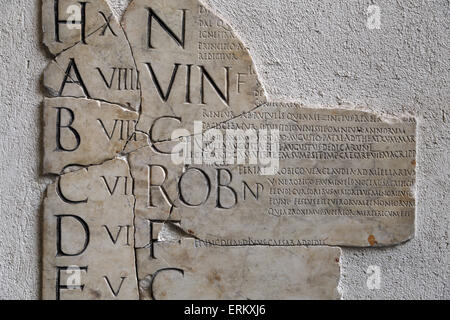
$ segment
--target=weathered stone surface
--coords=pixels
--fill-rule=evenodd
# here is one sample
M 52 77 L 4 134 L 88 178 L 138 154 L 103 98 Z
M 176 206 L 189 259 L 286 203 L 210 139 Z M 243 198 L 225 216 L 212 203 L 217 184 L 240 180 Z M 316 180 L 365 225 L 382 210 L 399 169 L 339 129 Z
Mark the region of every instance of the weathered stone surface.
M 165 299 L 337 299 L 340 249 L 329 245 L 362 246 L 380 246 L 398 244 L 414 236 L 415 119 L 381 119 L 375 115 L 359 111 L 314 109 L 291 103 L 267 102 L 248 50 L 236 36 L 230 26 L 197 0 L 134 0 L 125 13 L 122 26 L 116 21 L 106 1 L 43 0 L 44 41 L 51 52 L 58 55 L 45 71 L 44 82 L 49 97 L 44 102 L 44 172 L 58 175 L 55 185 L 50 185 L 45 199 L 43 285 L 44 298 L 53 299 Z M 77 29 L 59 20 L 68 20 L 67 8 L 72 5 L 82 10 Z M 61 286 L 74 282 L 72 265 L 79 266 L 81 279 L 73 291 Z
M 180 1 L 157 1 L 136 0 L 128 7 L 123 24 L 131 45 L 140 74 L 143 95 L 141 117 L 137 127 L 148 134 L 153 147 L 141 149 L 131 156 L 132 172 L 136 179 L 137 215 L 137 226 L 145 228 L 147 219 L 168 219 L 181 220 L 181 227 L 201 238 L 235 239 L 247 236 L 284 238 L 321 244 L 366 246 L 395 244 L 410 239 L 414 231 L 414 201 L 411 188 L 414 183 L 415 136 L 415 123 L 389 125 L 373 119 L 372 115 L 342 111 L 309 111 L 287 105 L 277 104 L 259 108 L 265 99 L 248 52 L 233 33 L 230 27 L 196 0 Z M 197 137 L 210 128 L 252 130 L 277 128 L 282 136 L 280 165 L 284 171 L 293 170 L 292 174 L 278 173 L 271 177 L 262 176 L 261 164 L 237 166 L 224 161 L 205 163 L 202 158 L 206 144 L 192 137 L 190 163 L 175 165 L 170 156 L 177 142 L 166 142 L 175 139 L 174 131 L 183 129 L 180 135 Z M 389 169 L 402 170 L 402 175 L 394 178 L 403 186 L 391 188 L 385 193 L 381 192 L 392 178 Z M 370 137 L 379 138 L 408 137 L 396 143 L 380 143 Z M 310 180 L 295 186 L 283 187 L 283 182 L 289 183 L 293 180 Z M 373 133 L 359 134 L 356 130 L 362 130 L 373 126 Z M 197 121 L 204 122 L 198 131 L 193 124 Z M 310 129 L 296 129 L 303 125 L 309 125 Z M 378 173 L 365 173 L 369 169 L 378 170 Z M 261 192 L 256 201 L 252 193 Z M 346 152 L 342 158 L 340 147 Z M 355 174 L 361 176 L 350 181 Z M 322 128 L 331 132 L 319 132 Z M 210 135 L 214 137 L 216 132 L 210 131 Z M 404 129 L 403 133 L 392 133 Z
M 156 142 L 170 139 L 170 134 L 173 129 L 196 120 L 205 111 L 228 112 L 232 109 L 236 115 L 248 111 L 266 100 L 264 91 L 258 81 L 254 65 L 246 47 L 237 37 L 230 26 L 221 19 L 213 14 L 197 0 L 180 1 L 176 0 L 135 0 L 129 6 L 124 16 L 122 24 L 127 35 L 139 71 L 142 91 L 142 110 L 138 128 L 145 132 L 149 132 L 151 141 Z M 154 132 L 159 128 L 164 128 L 164 132 Z
M 44 204 L 43 237 L 43 298 L 64 300 L 77 299 L 89 300 L 94 299 L 138 299 L 134 251 L 134 242 L 133 211 L 134 199 L 132 195 L 132 181 L 126 161 L 118 159 L 107 162 L 100 166 L 94 166 L 60 176 L 56 183 L 49 186 Z M 72 286 L 70 290 L 66 286 Z
M 279 163 L 272 157 L 270 165 L 277 167 L 276 174 L 265 175 L 262 170 L 266 165 L 259 156 L 255 164 L 249 164 L 248 149 L 243 164 L 237 165 L 236 155 L 232 154 L 233 165 L 228 164 L 228 158 L 224 156 L 222 160 L 211 164 L 206 164 L 206 147 L 213 139 L 207 139 L 207 130 L 202 141 L 191 138 L 189 151 L 192 155 L 187 164 L 174 165 L 171 156 L 156 151 L 166 148 L 165 144 L 175 147 L 173 143 L 165 143 L 136 151 L 130 157 L 130 163 L 135 181 L 137 228 L 148 229 L 147 220 L 180 220 L 182 229 L 206 241 L 243 239 L 250 236 L 254 239 L 269 239 L 281 243 L 359 246 L 380 246 L 401 243 L 413 237 L 415 208 L 414 193 L 415 169 L 415 119 L 384 121 L 374 115 L 357 111 L 307 109 L 300 105 L 277 103 L 271 103 L 222 125 L 217 133 L 225 143 L 228 133 L 227 129 L 254 130 L 260 134 L 264 131 L 270 136 L 269 130 L 279 129 Z M 220 121 L 204 112 L 199 118 L 205 128 L 213 126 Z M 204 157 L 195 159 L 196 152 Z M 193 132 L 194 128 L 188 127 L 187 132 Z M 147 240 L 138 238 L 137 243 Z M 235 144 L 243 144 L 233 140 Z
M 138 117 L 137 113 L 125 109 L 119 106 L 88 99 L 62 98 L 46 98 L 44 102 L 44 172 L 58 174 L 68 165 L 84 165 L 99 164 L 104 161 L 113 158 L 123 150 L 128 140 L 132 140 L 134 144 L 146 144 L 147 140 L 145 136 L 133 134 Z
M 94 29 L 86 40 L 79 42 L 62 52 L 49 64 L 44 73 L 44 85 L 48 96 L 55 97 L 80 97 L 100 100 L 121 105 L 132 110 L 138 110 L 140 103 L 139 76 L 126 36 L 109 7 L 102 1 L 86 2 L 85 8 L 87 28 Z M 72 6 L 83 8 L 82 2 L 70 1 L 61 1 L 59 5 L 61 13 Z M 60 45 L 72 43 L 71 38 L 62 36 Z M 62 24 L 58 27 L 62 31 L 73 25 Z M 81 30 L 71 30 L 70 34 L 79 34 Z M 47 3 L 54 1 L 46 1 L 44 7 L 50 5 Z M 45 32 L 46 37 L 52 36 Z
M 92 43 L 98 41 L 98 35 L 97 31 L 107 28 L 107 21 L 112 24 L 113 20 L 109 16 L 113 13 L 105 0 L 82 1 L 66 0 L 42 0 L 42 15 L 43 41 L 51 53 L 55 55 L 79 43 L 86 44 Z M 90 38 L 96 33 L 95 39 Z
M 290 299 L 338 299 L 340 295 L 337 291 L 339 271 L 340 248 L 320 247 L 309 248 L 303 247 L 256 247 L 252 246 L 228 247 L 216 247 L 191 239 L 183 239 L 181 243 L 173 242 L 162 242 L 154 244 L 154 254 L 150 255 L 149 249 L 143 249 L 137 250 L 137 257 L 140 280 L 141 299 L 172 300 L 188 299 L 241 300 Z

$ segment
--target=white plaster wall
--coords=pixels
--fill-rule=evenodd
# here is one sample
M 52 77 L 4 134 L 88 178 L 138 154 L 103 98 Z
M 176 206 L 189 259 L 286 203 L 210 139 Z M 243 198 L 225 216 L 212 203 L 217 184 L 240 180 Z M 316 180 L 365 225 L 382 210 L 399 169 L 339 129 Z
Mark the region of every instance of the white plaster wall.
M 408 113 L 418 117 L 417 202 L 417 230 L 415 239 L 403 245 L 380 249 L 343 249 L 341 289 L 344 299 L 450 299 L 449 255 L 450 175 L 450 88 L 449 84 L 450 60 L 450 4 L 449 0 L 227 0 L 205 0 L 233 25 L 239 35 L 250 48 L 263 82 L 273 99 L 298 101 L 324 107 L 343 105 L 393 115 Z M 0 0 L 0 86 L 1 100 L 0 133 L 0 299 L 39 299 L 40 277 L 40 207 L 47 178 L 40 176 L 41 138 L 41 74 L 49 58 L 41 43 L 40 0 Z M 377 4 L 381 9 L 381 30 L 371 30 L 366 27 L 366 9 L 371 4 Z M 378 265 L 382 272 L 381 290 L 369 290 L 366 285 L 368 265 Z M 120 15 L 129 0 L 109 0 Z

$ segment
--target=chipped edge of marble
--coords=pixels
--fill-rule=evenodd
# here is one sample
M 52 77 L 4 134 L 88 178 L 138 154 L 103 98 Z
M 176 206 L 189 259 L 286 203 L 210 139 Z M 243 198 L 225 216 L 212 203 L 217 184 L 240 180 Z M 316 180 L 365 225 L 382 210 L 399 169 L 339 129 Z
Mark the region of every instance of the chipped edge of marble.
M 213 14 L 227 24 L 230 28 L 233 35 L 235 35 L 238 40 L 242 43 L 244 48 L 246 52 L 250 58 L 257 77 L 257 81 L 260 85 L 263 91 L 263 95 L 262 97 L 265 101 L 265 103 L 270 102 L 269 95 L 268 91 L 265 84 L 261 81 L 262 77 L 258 67 L 255 62 L 254 56 L 252 54 L 251 48 L 244 37 L 240 34 L 236 28 L 222 15 L 220 11 L 206 3 L 204 0 L 197 0 L 199 4 L 203 6 Z M 130 5 L 135 1 L 131 0 Z

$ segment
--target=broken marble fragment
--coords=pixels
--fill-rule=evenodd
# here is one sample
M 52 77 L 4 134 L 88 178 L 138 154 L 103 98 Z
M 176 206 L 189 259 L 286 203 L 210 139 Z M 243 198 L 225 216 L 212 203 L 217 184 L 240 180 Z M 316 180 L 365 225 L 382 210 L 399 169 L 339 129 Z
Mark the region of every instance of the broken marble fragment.
M 414 237 L 415 200 L 414 195 L 415 171 L 415 120 L 410 118 L 385 121 L 373 114 L 358 111 L 310 109 L 298 104 L 269 103 L 251 112 L 224 123 L 214 130 L 199 130 L 200 134 L 183 141 L 160 143 L 137 151 L 130 155 L 130 168 L 135 181 L 137 244 L 145 245 L 149 228 L 148 221 L 169 221 L 180 224 L 181 228 L 197 238 L 207 241 L 240 239 L 248 237 L 259 239 L 273 239 L 280 242 L 292 240 L 296 243 L 308 245 L 381 246 L 401 243 Z M 221 121 L 215 117 L 204 114 L 198 119 L 206 129 Z M 172 154 L 163 154 L 174 149 L 186 155 L 177 165 Z M 269 137 L 274 133 L 277 138 L 261 144 L 263 134 Z M 251 151 L 245 141 L 251 140 L 253 135 L 256 149 Z M 237 129 L 245 135 L 241 143 L 235 134 Z M 195 132 L 195 126 L 186 127 L 186 132 Z M 213 141 L 221 141 L 216 148 L 210 148 Z M 239 158 L 238 145 L 243 158 Z M 264 150 L 272 151 L 264 155 Z
M 138 114 L 118 106 L 93 100 L 72 98 L 45 98 L 44 103 L 44 172 L 58 174 L 68 165 L 84 165 L 99 164 L 104 161 L 113 158 L 123 150 L 128 140 L 132 140 L 137 143 L 147 144 L 146 136 L 135 134 L 135 126 L 138 118 Z
M 265 94 L 258 80 L 254 65 L 247 49 L 235 34 L 231 27 L 197 0 L 135 0 L 127 7 L 122 23 L 131 47 L 139 71 L 142 94 L 142 110 L 137 129 L 149 133 L 151 142 L 163 141 L 171 138 L 168 135 L 173 129 L 195 121 L 204 112 L 215 112 L 224 114 L 229 118 L 250 110 L 259 104 L 266 101 Z M 161 132 L 156 135 L 152 133 L 159 128 L 164 128 L 166 135 Z
M 55 183 L 49 186 L 44 203 L 43 236 L 43 300 L 72 300 L 139 299 L 135 270 L 133 212 L 132 180 L 126 160 L 116 159 L 100 165 L 79 170 L 60 176 Z
M 154 259 L 149 253 L 149 249 L 137 249 L 137 257 L 141 299 L 170 300 L 194 299 L 199 300 L 255 300 L 278 299 L 339 299 L 340 295 L 337 290 L 340 273 L 339 261 L 340 257 L 340 249 L 328 247 L 274 247 L 250 246 L 222 247 L 204 243 L 197 240 L 184 238 L 181 242 L 162 242 L 154 244 Z
M 42 0 L 42 15 L 43 41 L 51 53 L 55 55 L 79 43 L 84 45 L 88 45 L 97 40 L 91 38 L 96 38 L 110 32 L 115 21 L 108 3 L 104 0 L 77 1 L 75 0 Z M 115 28 L 113 32 L 118 32 Z
M 59 5 L 60 10 L 69 7 L 82 7 L 86 12 L 86 18 L 90 21 L 97 17 L 102 18 L 104 25 L 89 34 L 89 38 L 84 41 L 79 42 L 62 52 L 48 65 L 44 73 L 44 84 L 48 97 L 79 97 L 100 100 L 120 105 L 133 110 L 138 110 L 140 103 L 139 75 L 125 34 L 108 6 L 104 6 L 103 1 L 92 2 L 62 1 Z M 61 24 L 57 28 L 64 30 L 74 25 Z
M 401 243 L 414 236 L 415 119 L 382 119 L 375 115 L 358 111 L 309 109 L 297 104 L 267 102 L 248 50 L 228 24 L 198 0 L 134 0 L 127 9 L 122 26 L 116 21 L 106 1 L 43 0 L 44 42 L 56 57 L 45 70 L 44 83 L 49 97 L 44 102 L 44 172 L 58 175 L 55 184 L 49 186 L 44 206 L 43 298 L 51 299 L 338 299 L 340 249 L 328 246 L 381 246 Z

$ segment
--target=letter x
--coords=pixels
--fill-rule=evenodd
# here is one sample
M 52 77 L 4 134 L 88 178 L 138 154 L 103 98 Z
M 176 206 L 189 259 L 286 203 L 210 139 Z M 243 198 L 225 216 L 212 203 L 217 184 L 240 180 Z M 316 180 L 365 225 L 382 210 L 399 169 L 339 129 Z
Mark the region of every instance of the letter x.
M 106 30 L 109 29 L 113 35 L 117 37 L 117 35 L 112 28 L 110 24 L 110 19 L 111 21 L 112 14 L 107 18 L 105 14 L 101 11 L 99 11 L 99 12 L 105 21 L 106 24 L 105 25 L 101 34 L 101 36 L 105 36 Z

